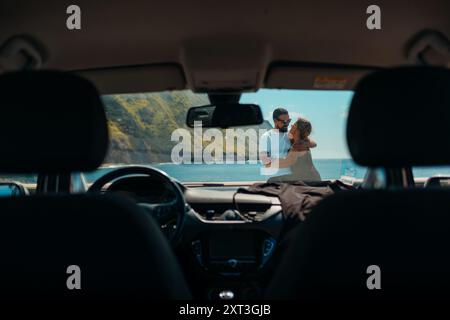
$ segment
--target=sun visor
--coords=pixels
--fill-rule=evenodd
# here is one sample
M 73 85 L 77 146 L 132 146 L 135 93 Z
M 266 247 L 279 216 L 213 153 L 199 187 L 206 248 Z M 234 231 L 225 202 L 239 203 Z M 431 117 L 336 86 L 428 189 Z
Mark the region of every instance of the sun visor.
M 268 69 L 265 84 L 265 88 L 284 89 L 304 89 L 327 90 L 352 90 L 362 77 L 374 70 L 374 68 L 354 66 L 338 66 L 318 64 L 307 64 L 283 62 L 284 63 L 273 63 Z
M 161 64 L 159 65 L 153 65 L 131 66 L 77 71 L 76 73 L 92 81 L 97 87 L 102 94 L 138 93 L 147 92 L 154 92 L 170 90 L 183 90 L 187 86 L 182 68 L 177 64 Z

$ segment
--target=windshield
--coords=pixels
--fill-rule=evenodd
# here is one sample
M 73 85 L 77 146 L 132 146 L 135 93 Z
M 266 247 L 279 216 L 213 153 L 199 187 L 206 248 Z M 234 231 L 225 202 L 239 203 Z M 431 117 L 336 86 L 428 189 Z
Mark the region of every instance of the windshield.
M 89 183 L 117 166 L 137 164 L 154 166 L 183 182 L 201 182 L 205 183 L 266 181 L 274 177 L 287 176 L 298 181 L 304 172 L 309 171 L 307 180 L 317 180 L 336 179 L 344 177 L 363 178 L 365 170 L 351 161 L 345 142 L 345 128 L 348 109 L 353 93 L 348 91 L 287 90 L 264 89 L 254 93 L 246 93 L 241 96 L 240 103 L 254 103 L 261 106 L 265 122 L 258 126 L 239 127 L 226 129 L 189 128 L 185 125 L 187 112 L 190 107 L 209 104 L 208 96 L 203 94 L 195 94 L 188 90 L 153 93 L 110 95 L 103 96 L 109 125 L 111 142 L 109 152 L 102 169 L 85 175 Z M 298 141 L 292 138 L 292 126 L 304 126 L 297 119 L 304 119 L 309 123 L 310 133 Z M 297 158 L 288 163 L 282 163 L 294 148 L 298 145 Z M 275 109 L 283 109 L 288 113 L 277 116 L 284 121 L 274 118 Z M 261 160 L 262 150 L 270 159 L 271 163 L 265 165 Z M 314 144 L 307 145 L 305 140 Z

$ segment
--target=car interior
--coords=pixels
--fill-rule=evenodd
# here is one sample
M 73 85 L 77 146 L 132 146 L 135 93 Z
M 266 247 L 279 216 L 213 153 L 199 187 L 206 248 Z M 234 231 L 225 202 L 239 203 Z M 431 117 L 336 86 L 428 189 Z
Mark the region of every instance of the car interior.
M 450 169 L 450 134 L 450 2 L 442 0 L 414 1 L 379 1 L 381 29 L 368 29 L 369 3 L 358 1 L 233 1 L 213 3 L 205 1 L 77 1 L 77 10 L 69 11 L 70 2 L 3 0 L 0 5 L 0 302 L 147 302 L 156 300 L 187 301 L 298 301 L 302 304 L 348 302 L 357 303 L 446 302 L 450 296 L 450 257 L 445 253 L 450 243 Z M 309 130 L 317 144 L 309 148 L 322 180 L 259 178 L 262 156 L 252 146 L 263 132 L 278 129 L 272 110 L 280 106 L 290 110 L 289 121 L 310 116 L 313 128 Z M 219 164 L 210 164 L 202 151 L 198 162 L 196 147 L 205 148 L 205 140 L 230 140 L 228 133 L 237 128 L 236 142 L 246 129 L 258 131 L 235 154 L 238 163 L 228 162 L 230 153 L 220 144 L 210 155 Z M 327 166 L 352 162 L 351 168 L 328 175 Z M 78 19 L 81 27 L 69 28 L 72 19 Z M 187 135 L 190 139 L 186 146 L 176 140 Z M 198 122 L 204 127 L 198 139 Z M 79 271 L 76 279 L 71 276 L 74 268 Z M 178 151 L 190 150 L 180 157 Z

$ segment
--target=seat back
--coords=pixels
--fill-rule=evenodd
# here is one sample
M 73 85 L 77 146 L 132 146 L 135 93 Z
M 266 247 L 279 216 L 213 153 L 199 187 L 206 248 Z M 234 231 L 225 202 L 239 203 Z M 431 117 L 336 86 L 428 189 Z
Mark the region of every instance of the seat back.
M 426 300 L 436 301 L 450 298 L 450 257 L 447 253 L 450 243 L 450 192 L 446 190 L 418 190 L 372 190 L 350 191 L 333 195 L 319 203 L 303 224 L 297 229 L 272 281 L 267 293 L 268 297 L 282 299 L 300 299 L 304 301 L 366 302 Z M 375 279 L 370 277 L 375 273 L 369 266 L 379 266 L 381 290 L 371 289 L 367 287 L 376 284 Z
M 0 199 L 0 246 L 1 250 L 0 275 L 0 291 L 3 300 L 64 301 L 108 300 L 115 299 L 122 301 L 141 301 L 151 299 L 188 299 L 190 295 L 177 261 L 170 246 L 157 225 L 145 212 L 136 207 L 134 203 L 118 197 L 89 195 L 54 195 L 4 199 Z M 70 266 L 76 266 L 80 271 L 71 270 Z M 73 288 L 79 284 L 82 288 Z M 80 276 L 77 280 L 72 275 Z
M 67 195 L 38 195 L 20 198 L 0 199 L 0 294 L 3 300 L 24 301 L 86 300 L 119 299 L 187 299 L 190 295 L 176 259 L 168 242 L 155 222 L 132 202 L 109 196 Z M 108 130 L 103 106 L 96 88 L 87 80 L 71 74 L 52 71 L 28 71 L 0 75 L 0 94 L 2 98 L 0 112 L 0 135 L 2 139 L 0 162 L 0 172 L 15 173 L 66 173 L 93 170 L 103 162 L 108 146 Z
M 332 301 L 362 302 L 427 300 L 432 301 L 448 300 L 450 296 L 450 258 L 447 253 L 450 243 L 450 194 L 449 190 L 427 189 L 391 189 L 385 190 L 364 190 L 338 193 L 326 199 L 313 209 L 305 223 L 294 231 L 291 242 L 267 291 L 267 297 L 312 300 L 317 302 Z M 447 131 L 450 124 L 450 70 L 430 67 L 404 67 L 390 70 L 379 71 L 366 77 L 357 85 L 350 108 L 347 127 L 347 139 L 350 152 L 356 163 L 364 166 L 394 168 L 425 165 L 444 165 L 450 163 L 450 136 Z

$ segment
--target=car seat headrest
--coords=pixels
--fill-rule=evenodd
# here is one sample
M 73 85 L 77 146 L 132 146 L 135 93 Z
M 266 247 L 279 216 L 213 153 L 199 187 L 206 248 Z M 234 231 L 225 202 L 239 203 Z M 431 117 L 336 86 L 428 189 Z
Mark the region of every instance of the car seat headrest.
M 95 170 L 103 161 L 108 148 L 108 134 L 107 123 L 103 105 L 97 90 L 91 82 L 73 74 L 55 71 L 22 71 L 4 74 L 0 76 L 0 135 L 1 139 L 0 172 L 15 173 L 50 173 Z
M 450 70 L 437 67 L 400 67 L 375 72 L 362 79 L 356 87 L 349 111 L 347 129 L 347 140 L 350 153 L 356 163 L 364 166 L 381 167 L 392 167 L 431 165 L 445 165 L 450 164 Z

